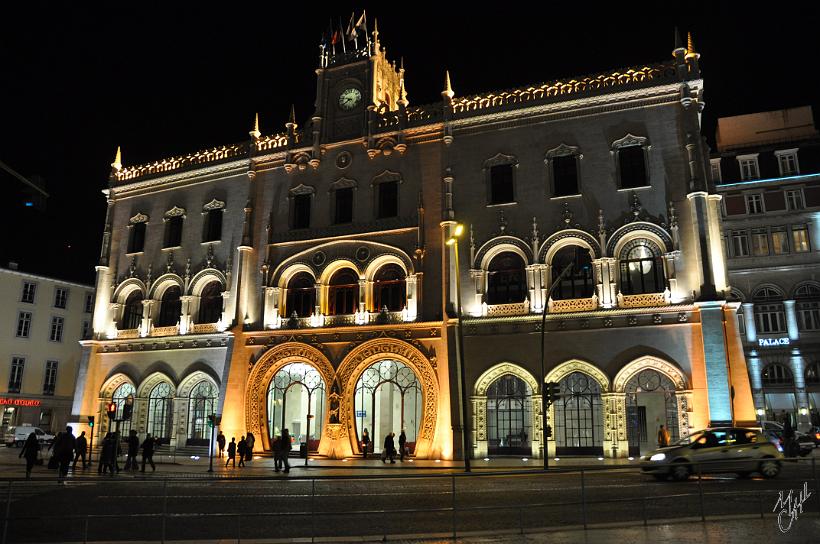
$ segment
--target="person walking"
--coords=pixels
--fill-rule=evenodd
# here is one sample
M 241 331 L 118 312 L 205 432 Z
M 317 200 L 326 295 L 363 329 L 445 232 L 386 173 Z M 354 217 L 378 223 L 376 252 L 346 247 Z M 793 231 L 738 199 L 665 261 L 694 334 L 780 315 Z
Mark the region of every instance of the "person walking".
M 255 445 L 255 437 L 252 432 L 247 432 L 246 444 L 247 448 L 246 450 L 247 460 L 252 462 L 254 443 Z
M 363 459 L 367 459 L 368 452 L 370 441 L 368 430 L 365 427 L 362 434 L 362 445 Z
M 127 442 L 128 446 L 125 467 L 126 472 L 130 470 L 135 471 L 139 469 L 137 457 L 140 449 L 140 443 L 138 438 L 137 431 L 132 429 L 130 430 Z
M 58 463 L 58 484 L 63 484 L 73 457 L 74 450 L 76 445 L 76 439 L 70 426 L 67 426 L 65 432 L 60 433 L 53 444 L 53 454 Z
M 30 480 L 32 470 L 38 459 L 40 450 L 40 445 L 37 439 L 35 432 L 32 432 L 28 437 L 18 457 L 19 458 L 25 457 L 26 461 L 26 478 Z
M 141 472 L 145 473 L 146 463 L 151 465 L 153 471 L 157 470 L 153 461 L 153 456 L 155 445 L 155 441 L 149 432 L 146 437 L 141 446 L 142 450 L 142 461 Z
M 395 457 L 395 444 L 394 439 L 395 433 L 392 432 L 387 434 L 384 441 L 382 455 L 381 459 L 383 463 L 389 458 L 391 464 L 395 464 L 394 455 Z
M 218 458 L 224 458 L 224 452 L 226 444 L 226 439 L 224 434 L 220 430 L 217 436 L 218 452 Z
M 665 428 L 664 425 L 660 425 L 657 438 L 658 442 L 658 447 L 668 447 L 669 445 L 670 437 L 668 432 Z
M 245 465 L 244 461 L 247 454 L 247 444 L 246 437 L 242 436 L 237 446 L 237 450 L 236 452 L 239 458 L 239 467 L 244 467 Z
M 281 442 L 280 447 L 283 465 L 283 472 L 288 474 L 290 470 L 289 459 L 289 454 L 292 448 L 291 437 L 287 428 L 283 429 L 280 441 Z
M 235 441 L 235 437 L 232 437 L 230 442 L 227 447 L 227 455 L 228 453 L 227 460 L 225 466 L 226 468 L 233 460 L 233 468 L 236 468 L 236 455 L 237 445 Z
M 404 429 L 402 429 L 399 436 L 398 441 L 399 447 L 400 461 L 403 462 L 405 455 L 406 434 Z
M 78 459 L 82 458 L 82 468 L 85 469 L 87 468 L 86 455 L 88 449 L 88 445 L 87 440 L 85 437 L 86 432 L 82 431 L 80 436 L 76 440 L 75 450 L 75 454 L 72 467 L 72 471 L 76 471 L 76 467 Z
M 272 445 L 273 454 L 275 465 L 275 472 L 280 472 L 282 465 L 281 442 L 281 436 L 275 436 L 273 440 Z

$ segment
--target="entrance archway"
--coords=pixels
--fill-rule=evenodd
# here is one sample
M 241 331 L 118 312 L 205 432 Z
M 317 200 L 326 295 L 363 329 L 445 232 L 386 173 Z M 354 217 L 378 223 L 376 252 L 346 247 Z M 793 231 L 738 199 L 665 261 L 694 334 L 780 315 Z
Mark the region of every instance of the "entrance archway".
M 306 444 L 308 452 L 317 452 L 324 423 L 326 388 L 320 372 L 308 364 L 297 362 L 285 365 L 273 375 L 268 387 L 267 402 L 267 423 L 268 439 L 272 442 L 274 437 L 282 435 L 283 429 L 287 428 L 297 445 Z

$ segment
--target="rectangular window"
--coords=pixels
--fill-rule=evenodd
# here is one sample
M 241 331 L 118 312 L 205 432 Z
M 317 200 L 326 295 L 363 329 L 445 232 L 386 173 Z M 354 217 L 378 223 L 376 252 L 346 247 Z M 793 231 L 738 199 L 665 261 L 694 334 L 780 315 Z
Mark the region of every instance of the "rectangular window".
M 795 252 L 798 253 L 806 252 L 810 251 L 809 239 L 807 225 L 792 225 L 792 244 Z
M 577 164 L 577 158 L 573 155 L 565 155 L 556 157 L 552 159 L 552 171 L 554 183 L 554 196 L 558 197 L 562 196 L 575 195 L 579 193 L 578 185 Z
M 92 313 L 93 307 L 93 293 L 86 293 L 84 307 L 84 312 L 87 313 Z
M 222 236 L 222 230 L 223 208 L 210 210 L 206 214 L 205 219 L 205 223 L 202 242 L 207 242 L 220 241 Z
M 32 318 L 32 312 L 19 312 L 18 317 L 16 336 L 19 337 L 28 338 L 30 334 L 30 330 Z
M 748 194 L 745 195 L 747 210 L 747 214 L 763 214 L 763 200 L 761 194 Z
M 785 332 L 785 319 L 782 305 L 778 304 L 755 304 L 755 311 L 756 323 L 758 332 L 765 333 Z
M 383 182 L 378 184 L 378 202 L 377 217 L 380 218 L 398 217 L 398 181 L 391 181 L 389 182 Z
M 754 256 L 765 256 L 769 255 L 768 233 L 765 229 L 756 229 L 752 231 L 752 248 Z
M 789 151 L 787 152 L 775 152 L 778 158 L 778 162 L 781 176 L 798 175 L 797 151 Z
M 631 146 L 622 148 L 618 152 L 618 159 L 621 188 L 634 188 L 648 185 L 644 149 L 640 146 Z
M 759 174 L 757 157 L 749 157 L 745 158 L 738 158 L 741 174 L 741 180 L 753 180 L 759 178 Z
M 129 236 L 127 253 L 138 253 L 143 251 L 144 247 L 146 228 L 146 222 L 140 222 L 130 226 L 129 231 Z
M 46 362 L 43 389 L 43 395 L 54 395 L 56 384 L 58 362 L 50 360 Z
M 513 170 L 514 166 L 511 164 L 503 164 L 490 167 L 490 204 L 498 204 L 511 203 L 515 201 L 514 190 Z
M 28 303 L 34 303 L 35 299 L 36 290 L 37 284 L 29 282 L 24 282 L 22 291 L 21 302 Z
M 732 231 L 731 237 L 732 243 L 732 255 L 735 257 L 742 257 L 749 256 L 749 244 L 747 231 Z
M 772 242 L 772 252 L 776 255 L 780 255 L 789 253 L 789 247 L 788 236 L 785 227 L 773 227 L 771 232 Z
M 804 205 L 803 201 L 802 192 L 800 189 L 794 189 L 785 191 L 786 198 L 786 202 L 789 210 L 800 210 L 804 209 Z
M 798 306 L 798 315 L 800 322 L 800 329 L 802 330 L 811 331 L 820 330 L 820 302 L 801 302 Z
M 348 187 L 335 190 L 334 195 L 335 200 L 334 205 L 334 223 L 339 224 L 350 223 L 353 219 L 353 187 Z
M 298 194 L 293 196 L 293 210 L 292 229 L 306 229 L 310 227 L 311 203 L 311 194 Z
M 89 321 L 83 321 L 82 336 L 83 339 L 87 339 L 90 338 L 90 333 L 91 329 Z
M 51 341 L 60 342 L 62 341 L 63 330 L 64 324 L 64 318 L 57 316 L 53 316 L 51 321 L 50 338 Z
M 711 178 L 714 183 L 718 183 L 722 181 L 720 163 L 720 159 L 712 159 L 710 162 Z
M 736 315 L 737 315 L 738 330 L 741 335 L 745 335 L 746 332 L 745 327 L 745 319 L 744 315 L 742 311 L 738 311 Z
M 9 393 L 20 393 L 22 382 L 25 363 L 25 358 L 21 357 L 13 357 L 11 367 L 8 388 Z
M 55 298 L 54 307 L 56 308 L 65 309 L 67 304 L 68 289 L 64 288 L 57 287 L 55 290 Z
M 163 248 L 172 248 L 181 246 L 183 225 L 184 218 L 180 215 L 166 218 L 165 229 L 165 238 Z

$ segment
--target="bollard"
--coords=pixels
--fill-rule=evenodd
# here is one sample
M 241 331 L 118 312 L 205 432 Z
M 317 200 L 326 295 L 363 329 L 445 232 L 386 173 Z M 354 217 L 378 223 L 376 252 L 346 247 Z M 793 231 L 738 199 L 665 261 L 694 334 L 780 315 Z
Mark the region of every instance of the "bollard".
M 704 496 L 702 486 L 701 469 L 700 465 L 697 465 L 698 473 L 698 483 L 700 500 L 700 504 L 701 518 L 702 522 L 705 522 L 705 517 Z

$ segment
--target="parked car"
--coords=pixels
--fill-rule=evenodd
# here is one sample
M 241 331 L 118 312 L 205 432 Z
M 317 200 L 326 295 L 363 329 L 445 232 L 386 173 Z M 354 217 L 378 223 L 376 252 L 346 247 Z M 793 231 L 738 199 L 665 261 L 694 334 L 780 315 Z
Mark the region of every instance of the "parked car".
M 816 446 L 814 440 L 810 435 L 799 432 L 795 432 L 794 451 L 786 451 L 786 447 L 783 430 L 768 430 L 763 433 L 771 442 L 777 444 L 782 448 L 784 453 L 787 457 L 802 456 L 806 456 L 810 454 Z
M 681 481 L 688 479 L 692 473 L 728 473 L 733 472 L 745 477 L 756 471 L 766 478 L 776 477 L 779 473 L 784 456 L 780 445 L 771 442 L 761 431 L 755 429 L 726 427 L 708 429 L 697 432 L 671 446 L 657 449 L 641 457 L 643 472 L 654 476 L 661 481 L 671 476 L 674 480 Z
M 815 447 L 820 447 L 820 426 L 816 426 L 811 428 L 808 434 L 810 438 L 814 441 Z
M 36 434 L 38 441 L 42 444 L 49 444 L 53 442 L 55 436 L 45 432 L 39 428 L 28 425 L 21 425 L 17 426 L 12 426 L 8 428 L 4 436 L 4 441 L 7 447 L 17 446 L 18 447 L 22 447 L 25 441 L 32 432 Z

